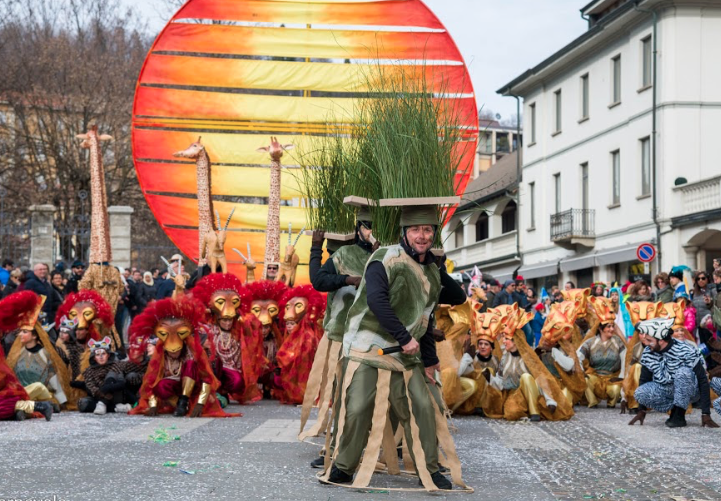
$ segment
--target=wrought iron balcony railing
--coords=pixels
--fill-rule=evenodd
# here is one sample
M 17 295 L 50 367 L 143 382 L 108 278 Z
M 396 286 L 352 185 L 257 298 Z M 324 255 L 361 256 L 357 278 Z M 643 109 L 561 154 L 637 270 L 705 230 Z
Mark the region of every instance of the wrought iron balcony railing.
M 591 209 L 570 209 L 565 211 L 551 215 L 550 225 L 551 229 L 551 240 L 554 242 L 564 241 L 576 238 L 585 239 L 595 239 L 595 210 Z

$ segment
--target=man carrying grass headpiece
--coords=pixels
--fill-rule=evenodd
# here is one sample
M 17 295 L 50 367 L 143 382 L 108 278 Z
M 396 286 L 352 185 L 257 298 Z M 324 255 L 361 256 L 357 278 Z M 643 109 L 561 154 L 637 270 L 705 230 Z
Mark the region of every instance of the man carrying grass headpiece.
M 328 292 L 327 305 L 323 327 L 325 334 L 318 347 L 309 378 L 304 398 L 301 419 L 300 440 L 316 435 L 327 428 L 332 389 L 336 386 L 335 376 L 340 355 L 348 312 L 353 302 L 367 262 L 373 250 L 372 217 L 367 205 L 362 205 L 358 208 L 355 233 L 350 235 L 353 239 L 353 245 L 346 245 L 338 248 L 321 267 L 323 231 L 314 231 L 310 262 L 314 272 L 311 275 L 311 283 L 318 292 Z M 307 432 L 303 431 L 315 399 L 318 399 L 319 412 L 317 421 Z M 312 467 L 323 468 L 323 458 L 319 457 L 311 463 Z
M 375 468 L 382 440 L 389 473 L 398 470 L 396 451 L 388 416 L 389 407 L 403 428 L 407 445 L 421 481 L 426 490 L 451 489 L 452 483 L 439 472 L 438 459 L 439 444 L 446 454 L 454 482 L 463 488 L 459 462 L 444 418 L 426 383 L 426 379 L 433 379 L 438 364 L 430 317 L 437 303 L 456 305 L 464 303 L 466 299 L 464 292 L 447 274 L 442 260 L 438 263 L 430 251 L 439 228 L 437 199 L 425 199 L 422 206 L 415 200 L 394 200 L 394 205 L 402 205 L 400 244 L 379 249 L 371 257 L 348 315 L 343 345 L 343 356 L 348 360 L 338 392 L 340 399 L 336 446 L 331 463 L 320 481 L 338 484 L 353 482 L 353 487 L 366 487 Z M 379 350 L 400 347 L 400 352 L 382 355 Z M 353 475 L 360 464 L 354 480 Z

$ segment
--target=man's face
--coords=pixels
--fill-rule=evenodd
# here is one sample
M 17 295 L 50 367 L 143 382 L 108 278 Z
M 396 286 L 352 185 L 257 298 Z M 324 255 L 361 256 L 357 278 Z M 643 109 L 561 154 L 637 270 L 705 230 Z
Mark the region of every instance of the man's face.
M 63 280 L 62 275 L 58 274 L 57 274 L 53 276 L 52 283 L 54 285 L 57 287 L 61 286 L 63 284 Z
M 308 305 L 308 300 L 303 297 L 293 297 L 285 306 L 284 318 L 286 326 L 286 330 L 288 334 L 293 334 L 299 329 L 300 324 L 306 313 Z
M 488 341 L 484 340 L 479 340 L 478 343 L 478 352 L 482 357 L 486 358 L 490 356 L 492 352 L 492 349 L 491 345 Z
M 137 282 L 140 282 L 142 278 L 141 274 L 139 271 L 135 271 L 134 273 L 133 271 L 133 280 Z
M 123 276 L 127 279 L 125 280 L 129 279 L 130 275 L 130 270 L 126 269 L 123 272 Z
M 506 292 L 510 294 L 516 291 L 516 286 L 515 284 L 511 284 L 506 287 Z
M 273 280 L 277 277 L 279 269 L 279 266 L 276 264 L 268 264 L 266 268 L 266 275 L 267 279 L 272 280 Z
M 671 285 L 671 286 L 675 287 L 680 281 L 681 280 L 674 276 L 670 276 L 672 277 L 669 277 L 669 281 Z
M 84 268 L 82 267 L 73 267 L 72 270 L 72 272 L 75 276 L 80 277 L 82 276 L 84 272 Z
M 647 346 L 653 351 L 656 352 L 660 352 L 662 349 L 661 344 L 659 340 L 651 336 L 645 336 L 646 340 L 646 343 L 643 343 Z
M 365 222 L 361 222 L 359 229 L 361 238 L 366 242 L 370 242 L 370 241 L 372 234 L 372 227 L 371 223 Z
M 419 225 L 417 226 L 411 226 L 406 229 L 406 238 L 409 245 L 413 250 L 419 254 L 423 254 L 429 250 L 433 244 L 434 234 L 434 227 L 430 225 Z
M 34 268 L 34 273 L 38 278 L 42 280 L 46 278 L 48 274 L 48 269 L 46 265 L 42 264 L 36 264 Z

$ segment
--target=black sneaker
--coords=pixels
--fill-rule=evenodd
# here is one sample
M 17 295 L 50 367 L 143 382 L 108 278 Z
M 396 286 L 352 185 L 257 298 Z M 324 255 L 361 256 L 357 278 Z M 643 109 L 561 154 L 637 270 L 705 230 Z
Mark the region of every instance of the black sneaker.
M 450 469 L 444 466 L 439 464 L 438 466 L 439 468 L 439 473 L 444 474 L 449 473 L 450 471 Z
M 14 416 L 16 421 L 24 421 L 27 417 L 24 411 L 22 411 L 18 410 L 20 411 L 16 411 Z
M 42 413 L 47 421 L 50 421 L 52 417 L 53 411 L 52 405 L 48 402 L 35 402 L 34 407 L 34 411 L 37 412 Z
M 530 421 L 533 422 L 540 422 L 541 420 L 541 419 L 540 415 L 536 414 L 532 414 L 531 416 L 530 414 Z
M 61 411 L 61 406 L 56 403 L 51 403 L 53 409 L 53 413 L 60 413 Z
M 344 483 L 351 483 L 353 480 L 353 476 L 346 473 L 340 470 L 335 466 L 332 466 L 330 474 L 328 478 L 327 482 L 339 484 Z M 321 483 L 325 483 L 322 481 L 321 479 Z
M 321 456 L 310 462 L 311 469 L 312 468 L 319 469 L 323 469 L 324 467 L 324 457 Z
M 453 486 L 451 482 L 439 471 L 431 474 L 431 478 L 436 487 L 442 490 L 452 490 Z M 422 482 L 418 482 L 422 485 Z
M 186 415 L 188 411 L 189 401 L 188 396 L 181 396 L 178 400 L 176 408 L 173 414 L 176 417 L 182 417 Z

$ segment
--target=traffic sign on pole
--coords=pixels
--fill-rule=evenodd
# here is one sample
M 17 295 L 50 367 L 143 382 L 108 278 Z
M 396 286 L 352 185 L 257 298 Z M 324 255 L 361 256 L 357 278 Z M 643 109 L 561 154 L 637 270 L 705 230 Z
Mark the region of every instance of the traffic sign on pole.
M 639 261 L 646 263 L 652 262 L 656 256 L 656 250 L 655 246 L 649 243 L 644 243 L 638 246 L 636 254 Z

